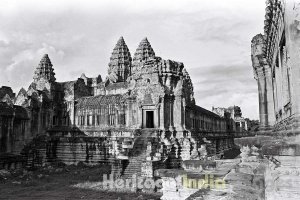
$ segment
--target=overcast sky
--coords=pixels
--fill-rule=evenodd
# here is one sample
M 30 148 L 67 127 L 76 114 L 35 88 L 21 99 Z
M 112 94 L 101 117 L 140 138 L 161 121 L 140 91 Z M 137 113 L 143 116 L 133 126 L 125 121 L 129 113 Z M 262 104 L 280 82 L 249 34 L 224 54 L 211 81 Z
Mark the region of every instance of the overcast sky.
M 196 100 L 198 105 L 210 110 L 212 106 L 219 107 L 226 107 L 234 105 L 241 106 L 244 117 L 258 119 L 258 105 L 257 86 L 253 76 L 250 54 L 250 42 L 253 36 L 263 31 L 265 1 L 261 0 L 122 0 L 92 1 L 86 0 L 32 1 L 0 0 L 0 85 L 7 85 L 12 87 L 16 93 L 23 87 L 27 89 L 32 80 L 34 70 L 43 54 L 48 53 L 54 66 L 57 81 L 64 81 L 77 79 L 82 73 L 94 77 L 98 74 L 105 78 L 111 52 L 119 37 L 123 36 L 133 56 L 140 41 L 147 36 L 157 56 L 167 59 L 183 62 L 192 78 Z

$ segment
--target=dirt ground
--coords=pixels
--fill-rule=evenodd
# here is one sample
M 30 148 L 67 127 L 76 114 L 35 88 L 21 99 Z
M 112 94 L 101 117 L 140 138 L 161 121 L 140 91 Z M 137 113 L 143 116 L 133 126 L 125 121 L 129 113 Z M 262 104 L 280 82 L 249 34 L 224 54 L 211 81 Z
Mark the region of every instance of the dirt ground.
M 49 167 L 33 171 L 21 170 L 10 171 L 10 173 L 5 174 L 3 170 L 0 174 L 0 200 L 7 200 L 63 200 L 84 199 L 95 200 L 101 199 L 110 200 L 114 199 L 125 200 L 160 199 L 160 194 L 151 193 L 153 194 L 126 192 L 127 193 L 114 192 L 75 188 L 71 185 L 88 181 L 102 181 L 103 174 L 108 174 L 109 170 L 108 165 L 96 166 L 92 167 L 84 166 L 69 166 Z

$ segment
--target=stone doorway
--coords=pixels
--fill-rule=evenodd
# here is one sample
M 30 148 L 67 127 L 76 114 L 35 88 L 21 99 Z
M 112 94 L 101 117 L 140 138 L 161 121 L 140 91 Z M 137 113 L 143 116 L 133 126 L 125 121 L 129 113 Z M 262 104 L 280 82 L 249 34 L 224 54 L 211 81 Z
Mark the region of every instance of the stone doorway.
M 154 111 L 146 111 L 146 128 L 154 128 Z

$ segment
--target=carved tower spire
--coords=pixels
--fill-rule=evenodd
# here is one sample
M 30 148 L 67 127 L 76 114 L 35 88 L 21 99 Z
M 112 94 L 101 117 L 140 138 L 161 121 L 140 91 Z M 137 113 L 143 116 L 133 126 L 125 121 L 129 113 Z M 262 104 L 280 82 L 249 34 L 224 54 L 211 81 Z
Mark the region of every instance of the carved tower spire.
M 131 70 L 131 62 L 132 60 L 131 55 L 127 46 L 123 38 L 124 37 L 120 37 L 114 49 L 110 58 L 108 73 L 108 78 L 113 82 L 122 82 L 126 81 L 127 77 L 130 76 Z
M 140 43 L 134 55 L 133 61 L 139 61 L 139 62 L 143 61 L 147 61 L 155 58 L 155 53 L 150 44 L 147 38 L 144 38 Z
M 51 83 L 55 82 L 55 75 L 54 71 L 53 66 L 48 56 L 48 54 L 45 54 L 42 58 L 39 64 L 34 73 L 34 80 L 36 83 L 39 79 L 43 78 L 47 80 Z
M 183 70 L 183 81 L 184 95 L 185 93 L 187 103 L 195 104 L 194 94 L 192 81 L 189 74 L 185 68 Z

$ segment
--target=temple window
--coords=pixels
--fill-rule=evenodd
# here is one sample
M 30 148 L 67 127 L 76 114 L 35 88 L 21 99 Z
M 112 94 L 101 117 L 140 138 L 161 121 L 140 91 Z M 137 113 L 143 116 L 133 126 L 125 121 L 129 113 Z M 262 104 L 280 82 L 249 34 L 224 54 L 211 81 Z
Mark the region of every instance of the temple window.
M 97 124 L 99 127 L 100 123 L 100 115 L 97 115 Z
M 90 117 L 91 116 L 87 115 L 87 126 L 91 125 L 90 124 Z
M 115 106 L 113 105 L 109 105 L 108 111 L 109 117 L 109 125 L 114 125 L 115 123 Z
M 95 115 L 93 115 L 92 118 L 92 124 L 94 127 L 95 123 Z
M 114 125 L 115 123 L 115 116 L 113 115 L 109 115 L 109 125 Z

